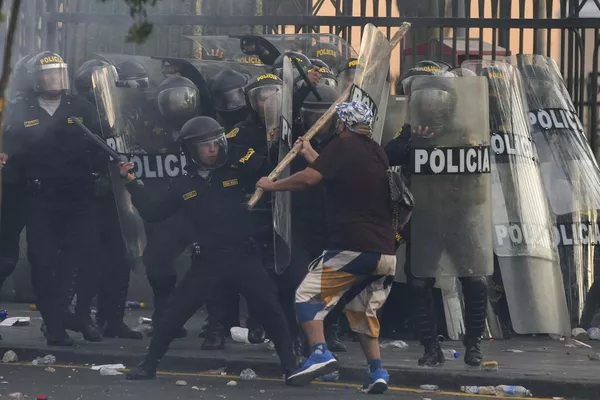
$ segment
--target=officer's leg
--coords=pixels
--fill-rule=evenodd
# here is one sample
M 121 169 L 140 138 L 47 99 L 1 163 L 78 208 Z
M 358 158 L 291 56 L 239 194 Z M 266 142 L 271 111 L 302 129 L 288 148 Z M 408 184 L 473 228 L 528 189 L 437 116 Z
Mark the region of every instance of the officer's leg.
M 262 263 L 260 252 L 255 249 L 249 253 L 241 252 L 237 257 L 235 268 L 237 272 L 234 285 L 245 298 L 249 304 L 249 308 L 264 327 L 267 334 L 274 344 L 283 368 L 286 373 L 293 371 L 295 364 L 292 341 L 289 331 L 287 322 L 277 298 L 277 288 L 268 275 Z
M 5 281 L 13 272 L 16 267 L 19 257 L 19 241 L 21 232 L 25 226 L 26 210 L 26 195 L 23 184 L 14 184 L 2 182 L 2 198 L 0 216 L 0 290 Z
M 132 330 L 123 322 L 130 277 L 130 268 L 126 258 L 126 249 L 121 234 L 120 226 L 114 198 L 112 192 L 97 198 L 97 210 L 99 214 L 100 244 L 102 251 L 101 259 L 103 263 L 100 292 L 98 298 L 98 319 L 99 325 L 103 330 L 103 336 L 111 338 L 142 339 L 142 334 Z
M 596 279 L 589 290 L 587 294 L 584 308 L 582 313 L 581 322 L 581 327 L 585 329 L 589 329 L 592 325 L 592 321 L 594 317 L 600 308 L 600 279 Z
M 91 305 L 100 288 L 100 280 L 101 276 L 99 258 L 99 238 L 95 203 L 91 193 L 86 194 L 82 193 L 80 197 L 70 203 L 71 211 L 68 219 L 65 223 L 65 238 L 62 248 L 62 253 L 64 265 L 60 272 L 60 279 L 63 284 L 59 290 L 67 295 L 61 295 L 62 306 L 65 312 L 68 308 L 70 291 L 69 278 L 74 279 L 76 284 L 77 303 L 75 309 L 75 314 L 82 334 L 87 341 L 97 342 L 102 340 L 102 335 L 94 323 L 91 316 Z
M 466 349 L 464 361 L 467 365 L 478 366 L 482 363 L 482 355 L 480 343 L 485 329 L 488 294 L 488 282 L 486 277 L 464 277 L 460 279 L 463 292 L 465 308 L 465 322 L 466 332 L 464 342 Z
M 232 318 L 232 314 L 239 314 L 239 295 L 230 287 L 229 283 L 225 282 L 214 291 L 214 295 L 210 298 L 207 304 L 208 318 L 207 328 L 205 334 L 205 339 L 201 347 L 202 350 L 219 350 L 225 348 L 225 337 L 231 326 L 227 326 L 231 323 Z
M 209 265 L 202 265 L 200 260 L 196 260 L 182 281 L 169 298 L 160 320 L 154 322 L 154 333 L 152 337 L 148 352 L 143 362 L 128 373 L 125 378 L 132 380 L 155 379 L 156 369 L 161 359 L 166 353 L 171 342 L 177 338 L 184 325 L 211 295 L 214 287 L 222 282 L 215 270 L 211 270 Z
M 411 260 L 410 235 L 407 235 L 407 255 L 405 265 L 405 271 L 413 305 L 412 322 L 417 336 L 419 340 L 424 347 L 424 354 L 418 361 L 419 365 L 423 365 L 432 366 L 444 363 L 444 357 L 437 338 L 437 328 L 436 317 L 433 294 L 433 288 L 435 284 L 435 278 L 421 278 L 416 276 L 412 273 Z M 430 255 L 432 257 L 420 262 L 438 263 L 443 250 L 435 245 L 439 242 L 434 239 L 431 243 L 432 245 Z
M 58 279 L 59 271 L 63 266 L 59 257 L 60 247 L 59 248 L 60 236 L 64 228 L 58 229 L 59 224 L 63 225 L 62 213 L 58 213 L 53 204 L 56 200 L 42 195 L 36 189 L 30 197 L 30 205 L 28 209 L 26 234 L 31 267 L 31 280 L 36 299 L 36 306 L 42 317 L 47 329 L 46 336 L 48 345 L 59 345 L 68 346 L 73 344 L 73 340 L 68 336 L 64 328 L 62 317 L 63 309 L 58 297 L 62 294 L 58 287 L 63 284 Z M 72 282 L 71 276 L 68 283 Z
M 152 317 L 153 321 L 157 321 L 161 319 L 168 302 L 169 297 L 175 288 L 177 277 L 173 267 L 174 260 L 183 252 L 188 244 L 186 237 L 186 229 L 188 222 L 183 218 L 183 214 L 178 214 L 166 220 L 146 225 L 147 245 L 143 255 L 143 260 L 146 267 L 147 278 L 153 290 L 154 298 L 154 312 Z M 185 337 L 188 333 L 183 327 L 178 335 L 178 338 Z

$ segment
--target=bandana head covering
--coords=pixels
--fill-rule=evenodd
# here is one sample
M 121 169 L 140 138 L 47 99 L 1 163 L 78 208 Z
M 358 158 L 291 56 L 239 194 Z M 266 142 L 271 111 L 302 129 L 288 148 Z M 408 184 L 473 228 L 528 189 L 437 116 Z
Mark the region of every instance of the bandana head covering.
M 358 132 L 355 126 L 360 125 L 367 127 L 370 135 L 372 131 L 373 118 L 373 114 L 370 108 L 363 103 L 354 101 L 352 102 L 347 102 L 341 103 L 336 106 L 336 109 L 339 120 L 343 122 L 350 131 L 359 134 L 365 134 L 362 132 Z

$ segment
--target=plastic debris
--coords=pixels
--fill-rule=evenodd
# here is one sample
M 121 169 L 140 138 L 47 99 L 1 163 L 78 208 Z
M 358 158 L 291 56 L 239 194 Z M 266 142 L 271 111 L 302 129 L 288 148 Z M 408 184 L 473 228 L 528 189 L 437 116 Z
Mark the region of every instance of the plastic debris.
M 554 397 L 551 399 L 556 400 L 564 400 L 564 398 L 562 397 Z
M 7 384 L 10 382 L 6 381 L 1 381 L 3 382 L 0 382 L 2 384 Z
M 52 367 L 47 367 L 45 370 L 45 371 L 50 372 L 56 372 L 56 369 Z
M 47 396 L 44 394 L 39 394 L 36 398 L 36 400 L 48 400 Z
M 232 380 L 232 381 L 227 382 L 227 386 L 237 386 L 237 382 Z
M 519 397 L 532 397 L 531 392 L 527 389 L 521 386 L 500 385 L 496 387 L 496 396 Z
M 195 390 L 200 390 L 199 387 L 195 386 L 192 386 L 192 389 Z
M 237 327 L 232 327 L 230 330 L 231 336 L 233 340 L 239 343 L 251 344 L 250 343 L 248 339 L 249 330 L 247 328 Z
M 104 367 L 99 370 L 101 376 L 113 376 L 122 375 L 123 373 L 117 370 L 118 369 Z
M 55 364 L 57 360 L 55 356 L 51 354 L 50 354 L 43 357 L 38 357 L 34 360 L 32 362 L 33 365 L 50 365 Z
M 133 331 L 138 332 L 143 334 L 151 330 L 152 330 L 152 326 L 148 324 L 140 324 L 133 329 Z
M 339 380 L 340 378 L 340 376 L 339 371 L 335 371 L 332 373 L 318 378 L 316 379 L 322 381 L 327 382 L 335 382 Z
M 437 385 L 431 385 L 428 384 L 424 385 L 420 385 L 420 388 L 424 390 L 428 390 L 432 391 L 439 390 L 439 386 Z
M 0 322 L 0 326 L 20 326 L 29 325 L 32 318 L 28 317 L 10 317 L 12 318 L 7 318 Z
M 17 362 L 18 360 L 18 358 L 15 352 L 11 350 L 5 352 L 2 359 L 2 362 L 6 363 Z
M 227 367 L 223 367 L 213 370 L 209 370 L 205 372 L 206 374 L 213 375 L 219 375 L 223 372 L 225 372 L 226 368 Z
M 125 365 L 121 364 L 106 364 L 104 365 L 92 365 L 91 369 L 97 371 L 102 369 L 103 368 L 115 369 L 117 370 L 126 368 Z
M 151 324 L 153 319 L 145 317 L 141 317 L 138 319 L 138 323 L 141 325 L 142 324 Z
M 252 369 L 248 368 L 246 369 L 244 369 L 240 374 L 240 378 L 244 380 L 253 380 L 257 378 L 257 374 Z
M 574 328 L 572 331 L 572 337 L 577 340 L 581 341 L 582 340 L 589 340 L 589 336 L 586 330 L 585 330 L 581 328 Z
M 482 370 L 488 372 L 493 372 L 498 371 L 499 367 L 498 362 L 494 361 L 487 361 L 482 364 Z
M 223 372 L 220 373 L 221 376 L 226 376 L 227 374 L 227 373 L 223 371 Z
M 571 338 L 569 338 L 566 340 L 565 347 L 568 347 L 572 348 L 579 347 L 592 348 L 591 346 L 578 340 Z
M 600 353 L 589 353 L 588 356 L 589 359 L 593 361 L 600 361 Z
M 9 394 L 8 397 L 13 400 L 25 400 L 25 396 L 20 392 L 14 392 L 16 393 Z
M 184 380 L 179 380 L 175 382 L 175 385 L 178 386 L 187 386 L 187 382 Z
M 472 394 L 491 395 L 496 395 L 496 388 L 493 386 L 461 386 L 460 391 L 466 393 Z
M 260 392 L 262 394 L 264 394 L 266 391 L 263 389 L 261 389 Z
M 442 351 L 446 360 L 454 360 L 460 357 L 460 353 L 453 349 L 442 349 Z
M 405 342 L 400 340 L 397 340 L 393 341 L 389 341 L 383 342 L 380 344 L 380 348 L 384 348 L 385 349 L 389 348 L 398 349 L 405 349 L 409 347 L 409 345 Z
M 503 349 L 502 352 L 519 353 L 523 353 L 526 351 L 515 349 Z
M 145 308 L 145 303 L 136 301 L 126 301 L 125 306 L 126 309 L 141 309 Z
M 33 311 L 37 311 L 37 308 L 35 304 L 29 304 L 28 309 L 29 307 L 29 310 Z
M 600 340 L 600 328 L 596 327 L 595 327 L 588 329 L 588 335 L 591 340 Z
M 549 337 L 554 340 L 559 340 L 563 339 L 562 335 L 558 334 L 549 334 Z

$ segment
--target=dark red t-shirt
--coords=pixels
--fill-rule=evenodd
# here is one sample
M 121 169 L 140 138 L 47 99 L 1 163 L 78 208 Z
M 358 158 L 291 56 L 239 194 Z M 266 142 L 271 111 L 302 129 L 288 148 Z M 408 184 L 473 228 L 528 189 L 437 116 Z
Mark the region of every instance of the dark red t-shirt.
M 326 210 L 329 238 L 328 249 L 367 252 L 375 252 L 391 255 L 395 254 L 395 233 L 392 226 L 392 207 L 387 176 L 388 160 L 382 148 L 375 142 L 363 136 L 353 135 L 346 137 L 337 137 L 332 140 L 310 167 L 323 175 L 326 188 Z

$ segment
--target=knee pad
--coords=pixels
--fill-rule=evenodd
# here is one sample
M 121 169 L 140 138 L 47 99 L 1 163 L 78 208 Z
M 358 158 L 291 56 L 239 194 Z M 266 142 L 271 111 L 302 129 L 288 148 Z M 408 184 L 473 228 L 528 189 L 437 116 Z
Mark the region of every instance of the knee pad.
M 411 277 L 408 277 L 408 281 L 409 285 L 412 290 L 421 291 L 428 291 L 432 289 L 434 287 L 435 283 L 435 279 L 433 278 L 418 278 L 413 276 L 409 276 Z
M 465 292 L 472 295 L 478 295 L 486 293 L 488 289 L 488 282 L 487 277 L 483 276 L 476 277 L 468 277 L 460 278 L 461 283 Z

